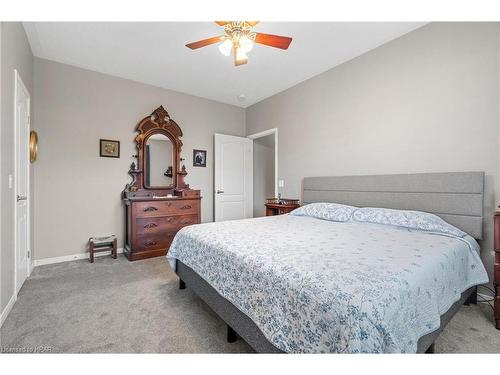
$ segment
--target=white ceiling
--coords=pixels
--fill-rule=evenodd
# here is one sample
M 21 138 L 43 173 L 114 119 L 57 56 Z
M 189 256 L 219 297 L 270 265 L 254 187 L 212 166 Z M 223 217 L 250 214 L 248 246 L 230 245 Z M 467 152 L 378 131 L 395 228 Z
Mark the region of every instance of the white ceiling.
M 262 22 L 255 27 L 255 31 L 294 37 L 288 51 L 257 45 L 249 54 L 249 64 L 234 68 L 232 57 L 225 57 L 218 51 L 217 44 L 193 51 L 185 47 L 186 43 L 214 36 L 221 35 L 222 28 L 210 22 L 163 22 L 159 23 L 107 22 L 70 23 L 46 22 L 24 23 L 34 55 L 43 58 L 198 96 L 242 107 L 246 107 L 264 99 L 411 31 L 425 23 L 357 22 Z M 242 93 L 246 100 L 237 100 Z

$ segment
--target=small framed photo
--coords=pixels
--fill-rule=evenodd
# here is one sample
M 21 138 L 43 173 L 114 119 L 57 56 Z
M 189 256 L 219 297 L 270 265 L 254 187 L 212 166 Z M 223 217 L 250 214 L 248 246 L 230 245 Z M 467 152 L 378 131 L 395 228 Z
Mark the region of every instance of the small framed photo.
M 206 155 L 207 151 L 205 150 L 193 150 L 193 166 L 198 167 L 206 167 Z
M 103 139 L 100 139 L 100 157 L 120 158 L 120 141 Z

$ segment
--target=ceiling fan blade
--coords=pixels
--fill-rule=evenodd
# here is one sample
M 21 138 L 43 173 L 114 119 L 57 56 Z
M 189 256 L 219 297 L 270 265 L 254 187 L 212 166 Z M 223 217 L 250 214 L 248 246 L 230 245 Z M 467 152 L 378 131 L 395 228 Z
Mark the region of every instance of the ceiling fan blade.
M 237 51 L 237 48 L 233 47 L 233 52 L 234 64 L 236 67 L 242 65 L 247 64 L 248 60 L 248 59 L 245 53 L 244 56 L 239 56 L 239 55 Z M 239 59 L 236 58 L 239 57 Z
M 260 22 L 258 21 L 244 21 L 247 23 L 251 26 L 253 27 L 255 26 Z
M 234 63 L 235 66 L 239 66 L 242 65 L 247 64 L 248 60 L 249 59 L 242 59 L 240 60 L 235 60 Z
M 291 37 L 287 37 L 269 34 L 260 33 L 256 33 L 255 42 L 261 44 L 285 50 L 288 49 L 289 46 L 292 40 L 292 38 Z
M 186 43 L 186 47 L 187 47 L 194 50 L 202 47 L 217 43 L 221 41 L 222 36 L 216 36 L 218 37 L 214 37 L 198 41 L 187 44 Z
M 236 66 L 245 65 L 248 61 L 248 59 L 244 59 L 238 60 L 235 59 L 234 62 L 234 66 Z

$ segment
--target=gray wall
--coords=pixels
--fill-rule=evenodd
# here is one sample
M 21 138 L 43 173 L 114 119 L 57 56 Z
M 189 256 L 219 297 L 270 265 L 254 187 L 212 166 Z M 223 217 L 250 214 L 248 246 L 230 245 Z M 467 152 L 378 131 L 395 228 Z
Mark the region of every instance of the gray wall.
M 1 250 L 1 310 L 3 310 L 14 293 L 15 286 L 14 279 L 15 262 L 14 245 L 14 210 L 15 190 L 8 188 L 8 175 L 14 173 L 14 69 L 17 69 L 31 95 L 31 102 L 33 107 L 33 56 L 22 23 L 14 23 L 6 22 L 2 23 L 1 42 L 1 135 L 1 184 L 1 229 L 0 234 Z M 31 177 L 32 196 L 34 181 Z
M 4 292 L 3 287 L 5 281 L 3 280 L 2 263 L 3 254 L 2 247 L 3 249 L 2 234 L 2 214 L 1 216 L 2 208 L 2 192 L 4 179 L 2 178 L 3 174 L 2 159 L 1 150 L 0 153 L 0 313 L 1 315 L 5 307 L 3 299 L 7 297 L 3 297 L 4 293 L 9 294 L 9 290 L 7 288 Z M 2 36 L 3 24 L 4 23 L 0 22 L 0 147 L 2 144 L 2 136 L 3 124 L 1 116 L 2 100 L 2 44 Z
M 36 188 L 35 223 L 35 259 L 63 256 L 84 252 L 89 236 L 115 233 L 119 239 L 119 247 L 123 247 L 124 223 L 124 211 L 120 195 L 124 187 L 131 179 L 127 174 L 135 149 L 134 141 L 136 123 L 160 105 L 164 106 L 183 131 L 183 156 L 189 173 L 186 180 L 192 187 L 201 189 L 202 198 L 202 222 L 211 221 L 213 217 L 213 134 L 217 132 L 234 135 L 245 135 L 245 111 L 240 108 L 135 82 L 40 59 L 35 58 L 35 119 L 39 133 L 39 159 L 35 166 Z M 121 159 L 99 158 L 99 138 L 121 140 Z M 207 150 L 207 168 L 192 168 L 192 148 Z
M 253 149 L 253 216 L 258 217 L 265 216 L 265 200 L 268 198 L 274 197 L 275 179 L 275 162 L 274 158 L 275 156 L 274 133 L 254 140 Z
M 482 255 L 491 276 L 493 262 L 491 217 L 495 201 L 500 203 L 499 136 L 499 29 L 497 23 L 432 23 L 248 108 L 246 114 L 247 135 L 271 128 L 279 127 L 279 178 L 285 180 L 284 196 L 300 197 L 303 178 L 307 176 L 374 174 L 481 170 L 486 172 L 487 180 L 485 201 L 486 217 L 486 237 L 482 244 Z

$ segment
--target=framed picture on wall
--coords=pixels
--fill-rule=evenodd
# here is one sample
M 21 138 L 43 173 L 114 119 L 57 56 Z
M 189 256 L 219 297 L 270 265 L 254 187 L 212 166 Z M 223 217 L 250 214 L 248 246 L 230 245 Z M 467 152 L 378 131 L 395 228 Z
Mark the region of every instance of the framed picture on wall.
M 207 151 L 205 150 L 193 150 L 193 166 L 198 167 L 206 167 L 206 155 Z
M 120 158 L 120 141 L 103 139 L 100 139 L 100 157 Z

